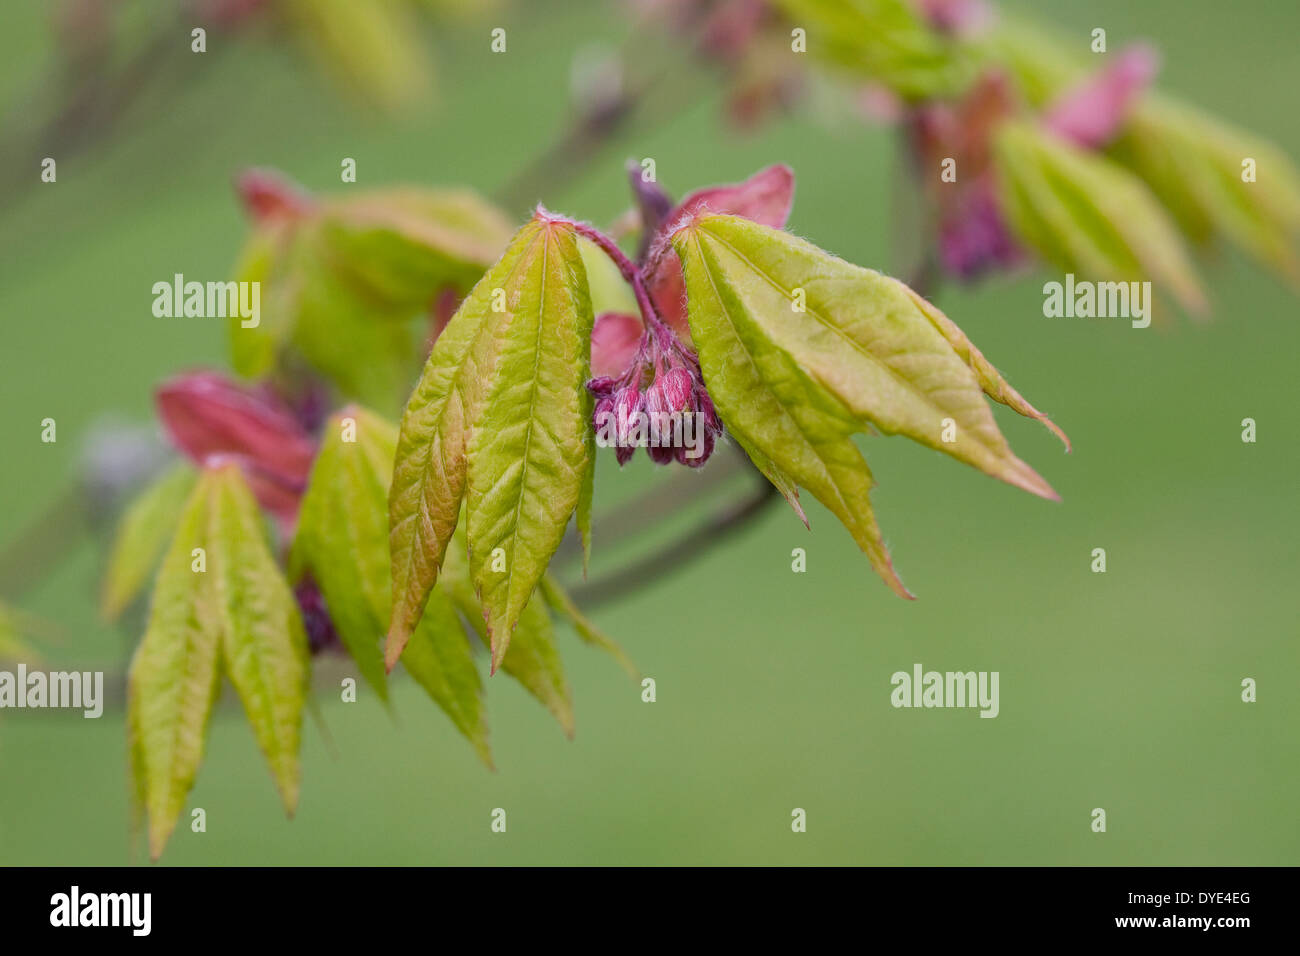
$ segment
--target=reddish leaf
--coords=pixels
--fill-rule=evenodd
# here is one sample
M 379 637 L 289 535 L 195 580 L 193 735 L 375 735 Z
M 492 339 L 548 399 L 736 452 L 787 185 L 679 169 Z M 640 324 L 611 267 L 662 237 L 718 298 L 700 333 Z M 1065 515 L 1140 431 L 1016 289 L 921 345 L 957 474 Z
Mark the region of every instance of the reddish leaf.
M 293 415 L 280 403 L 262 392 L 242 387 L 218 373 L 200 372 L 182 376 L 161 386 L 155 395 L 160 418 L 175 446 L 200 466 L 213 457 L 231 457 L 239 462 L 259 502 L 282 518 L 293 517 L 306 482 L 315 452 L 315 444 Z
M 608 312 L 596 317 L 591 338 L 591 375 L 598 377 L 604 376 L 617 377 L 629 366 L 638 348 L 644 329 L 640 319 L 628 314 Z
M 789 167 L 778 163 L 760 171 L 741 183 L 700 189 L 688 195 L 664 221 L 658 235 L 651 241 L 647 260 L 648 288 L 652 299 L 661 316 L 685 342 L 690 340 L 684 287 L 680 262 L 669 241 L 671 234 L 685 222 L 704 212 L 740 216 L 763 225 L 779 229 L 784 227 L 793 202 L 794 176 Z

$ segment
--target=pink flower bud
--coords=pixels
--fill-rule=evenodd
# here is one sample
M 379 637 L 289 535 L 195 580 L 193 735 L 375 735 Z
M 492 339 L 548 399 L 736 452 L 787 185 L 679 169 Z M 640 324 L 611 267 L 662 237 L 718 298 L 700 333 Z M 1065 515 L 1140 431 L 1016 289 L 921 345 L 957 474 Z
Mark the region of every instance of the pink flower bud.
M 674 412 L 682 412 L 693 410 L 694 404 L 695 380 L 690 371 L 683 367 L 678 366 L 670 369 L 659 379 L 668 410 Z
M 695 457 L 689 457 L 697 449 L 684 445 L 675 450 L 675 458 L 679 463 L 692 468 L 698 468 L 705 464 L 712 454 L 715 447 L 715 438 L 713 433 L 707 429 L 702 432 L 699 454 Z
M 593 408 L 592 423 L 595 431 L 602 444 L 609 444 L 610 428 L 614 427 L 615 403 L 612 395 L 607 394 L 597 400 Z
M 629 385 L 618 390 L 614 395 L 614 412 L 616 421 L 617 439 L 620 446 L 628 443 L 630 433 L 637 415 L 644 411 L 644 400 L 634 385 Z

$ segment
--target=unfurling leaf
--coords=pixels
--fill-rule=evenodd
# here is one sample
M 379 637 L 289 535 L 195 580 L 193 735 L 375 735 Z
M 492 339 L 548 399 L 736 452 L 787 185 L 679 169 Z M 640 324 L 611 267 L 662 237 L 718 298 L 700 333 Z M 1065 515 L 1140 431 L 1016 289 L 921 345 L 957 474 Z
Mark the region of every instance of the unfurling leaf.
M 167 544 L 196 480 L 195 470 L 186 463 L 178 463 L 139 494 L 127 507 L 118 526 L 108 561 L 101 593 L 101 613 L 105 619 L 115 620 L 143 589 Z
M 868 501 L 873 479 L 851 436 L 872 427 L 885 434 L 902 434 L 1034 494 L 1054 499 L 1052 488 L 1029 466 L 1014 455 L 996 425 L 984 394 L 1044 423 L 1048 419 L 1021 398 L 945 316 L 895 279 L 849 264 L 798 238 L 737 217 L 708 215 L 687 223 L 672 238 L 684 270 L 691 324 L 705 383 L 723 421 L 757 466 L 797 509 L 797 486 L 807 488 L 843 522 L 883 579 L 901 596 L 911 597 L 895 574 Z M 956 425 L 953 441 L 944 440 L 945 420 Z
M 1053 265 L 1102 281 L 1151 281 L 1166 288 L 1187 310 L 1198 313 L 1207 309 L 1204 297 L 1176 226 L 1143 182 L 1112 160 L 1080 149 L 1026 122 L 1007 123 L 996 136 L 995 151 L 1002 205 L 1019 238 Z
M 585 275 L 572 224 L 539 214 L 519 231 L 498 263 L 479 281 L 438 339 L 403 417 L 390 496 L 390 545 L 393 575 L 392 615 L 385 658 L 390 669 L 400 655 L 432 590 L 465 499 L 471 573 L 485 611 L 494 669 L 503 660 L 515 626 L 580 502 L 594 460 L 587 381 L 592 318 Z
M 319 586 L 338 634 L 356 662 L 361 673 L 383 699 L 388 695 L 380 640 L 389 619 L 391 596 L 387 503 L 397 439 L 397 427 L 369 411 L 353 406 L 331 418 L 305 495 L 291 557 L 292 575 L 309 573 Z M 481 684 L 464 630 L 445 597 L 435 591 L 402 659 L 407 670 L 462 731 L 485 762 L 491 764 Z M 344 440 L 344 423 L 352 421 L 355 440 Z
M 307 680 L 306 641 L 296 603 L 268 547 L 263 519 L 236 463 L 230 462 L 205 468 L 189 498 L 159 572 L 146 633 L 131 663 L 128 688 L 128 717 L 134 793 L 148 817 L 151 856 L 161 854 L 195 778 L 202 756 L 205 730 L 224 670 L 244 704 L 256 737 L 268 761 L 286 809 L 292 814 L 298 797 L 300 727 Z M 201 571 L 193 565 L 193 549 L 202 547 L 206 561 Z

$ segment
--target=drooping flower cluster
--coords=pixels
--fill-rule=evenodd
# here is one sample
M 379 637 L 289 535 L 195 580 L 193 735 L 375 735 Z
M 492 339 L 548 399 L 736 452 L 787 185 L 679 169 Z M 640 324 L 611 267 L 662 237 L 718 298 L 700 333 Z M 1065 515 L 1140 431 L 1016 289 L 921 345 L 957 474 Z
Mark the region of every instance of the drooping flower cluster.
M 673 229 L 691 216 L 707 211 L 736 215 L 776 228 L 783 228 L 791 208 L 794 184 L 792 171 L 780 164 L 769 167 L 740 183 L 697 190 L 675 203 L 656 182 L 647 179 L 634 161 L 627 169 L 642 229 L 636 263 L 623 262 L 625 276 L 643 284 L 642 317 L 612 312 L 598 316 L 593 330 L 591 360 L 594 376 L 587 387 L 596 399 L 593 422 L 599 444 L 615 447 L 620 465 L 630 460 L 636 447 L 644 446 L 652 460 L 661 465 L 676 461 L 689 467 L 701 467 L 711 456 L 722 427 L 702 377 L 698 358 L 692 348 L 680 265 L 669 241 Z
M 651 459 L 662 466 L 675 461 L 689 467 L 701 467 L 711 456 L 723 428 L 702 380 L 697 358 L 670 333 L 647 330 L 631 363 L 620 376 L 600 376 L 589 381 L 586 386 L 596 399 L 593 415 L 598 444 L 614 447 L 620 465 L 630 460 L 636 448 L 644 446 Z

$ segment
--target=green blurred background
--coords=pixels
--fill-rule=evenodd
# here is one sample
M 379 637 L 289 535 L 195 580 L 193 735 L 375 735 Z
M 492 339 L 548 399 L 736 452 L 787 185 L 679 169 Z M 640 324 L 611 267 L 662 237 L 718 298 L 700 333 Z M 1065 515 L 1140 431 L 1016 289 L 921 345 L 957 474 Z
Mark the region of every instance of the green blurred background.
M 1136 331 L 1123 322 L 1043 318 L 1040 275 L 939 291 L 935 298 L 1022 392 L 1070 432 L 1071 456 L 1041 427 L 998 409 L 1007 438 L 1063 495 L 1061 505 L 1040 501 L 903 440 L 867 439 L 878 516 L 915 604 L 893 598 L 830 515 L 810 501 L 811 535 L 783 505 L 701 559 L 592 614 L 659 685 L 655 704 L 607 658 L 560 633 L 579 715 L 573 742 L 519 687 L 498 676 L 487 683 L 498 772 L 486 772 L 440 712 L 408 680 L 396 687 L 394 716 L 368 697 L 346 706 L 322 679 L 315 693 L 335 751 L 308 722 L 300 813 L 287 823 L 243 715 L 228 701 L 216 714 L 192 805 L 207 809 L 207 833 L 192 834 L 183 815 L 165 864 L 824 863 L 939 864 L 1300 864 L 1296 623 L 1299 298 L 1230 251 L 1208 266 L 1214 317 Z M 276 165 L 312 188 L 337 189 L 340 158 L 357 158 L 360 188 L 410 181 L 497 189 L 550 142 L 567 118 L 570 65 L 576 51 L 624 42 L 630 29 L 616 4 L 525 3 L 473 25 L 429 29 L 438 60 L 436 100 L 396 120 L 356 105 L 269 40 L 189 61 L 191 71 L 107 142 L 59 164 L 58 184 L 6 191 L 0 227 L 0 542 L 11 538 L 52 502 L 75 469 L 85 430 L 108 410 L 146 422 L 152 384 L 181 367 L 225 364 L 222 322 L 154 319 L 150 285 L 175 273 L 215 279 L 227 273 L 245 230 L 229 182 L 246 165 Z M 536 197 L 556 209 L 606 223 L 628 205 L 622 161 L 650 155 L 671 192 L 739 178 L 772 161 L 791 164 L 799 182 L 791 229 L 859 264 L 889 265 L 893 146 L 888 130 L 821 120 L 809 109 L 743 136 L 721 124 L 718 93 L 704 73 L 674 76 L 700 85 L 668 122 L 624 132 L 577 182 Z M 1300 7 L 1261 1 L 1228 8 L 1212 0 L 1020 5 L 1082 38 L 1103 25 L 1113 46 L 1148 37 L 1165 53 L 1161 85 L 1299 153 Z M 0 864 L 109 864 L 129 861 L 123 717 L 118 707 L 96 722 L 63 713 L 0 712 Z M 64 640 L 43 646 L 49 665 L 122 667 L 140 625 L 104 626 L 94 612 L 103 545 L 88 541 L 56 575 L 17 603 L 58 623 Z M 1000 671 L 1001 716 L 982 721 L 973 710 L 893 710 L 889 676 L 918 662 L 928 669 Z M 44 4 L 21 0 L 0 12 L 0 107 L 13 116 L 40 82 L 50 39 Z M 624 473 L 602 460 L 597 510 L 662 477 L 641 459 Z M 487 27 L 509 28 L 509 54 L 487 54 Z M 597 525 L 594 571 L 611 568 L 610 546 Z M 57 418 L 59 443 L 39 443 L 39 421 Z M 1089 573 L 1092 548 L 1108 550 L 1108 574 Z M 491 808 L 508 810 L 508 833 L 489 832 Z M 1240 702 L 1241 678 L 1258 680 L 1258 703 Z M 1108 833 L 1090 832 L 1091 808 L 1107 809 Z M 791 833 L 791 808 L 807 809 L 808 833 Z M 1242 418 L 1257 419 L 1258 443 L 1240 442 Z M 808 573 L 791 573 L 793 547 L 807 549 Z

